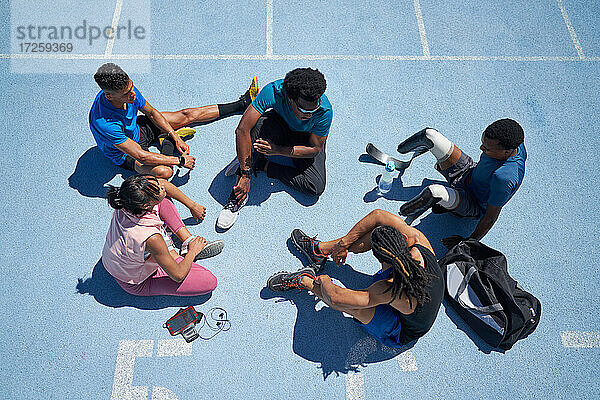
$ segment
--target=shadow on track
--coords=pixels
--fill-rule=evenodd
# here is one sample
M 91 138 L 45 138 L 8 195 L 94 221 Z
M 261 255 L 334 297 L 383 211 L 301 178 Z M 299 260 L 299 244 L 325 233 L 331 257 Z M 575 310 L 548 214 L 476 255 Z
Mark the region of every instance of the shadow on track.
M 293 340 L 293 349 L 294 353 L 309 361 L 318 363 L 323 375 L 324 380 L 334 371 L 338 376 L 340 373 L 357 372 L 359 367 L 363 367 L 370 363 L 375 363 L 389 360 L 410 349 L 416 342 L 412 342 L 401 348 L 393 348 L 383 345 L 365 332 L 353 318 L 349 317 L 324 305 L 314 296 L 306 291 L 274 292 L 267 288 L 263 288 L 260 293 L 262 299 L 278 299 L 277 302 L 288 301 L 296 306 L 298 312 L 294 327 Z M 329 262 L 330 266 L 323 271 L 350 288 L 366 288 L 371 282 L 371 276 L 354 270 L 350 265 L 338 267 Z
M 108 189 L 107 185 L 115 176 L 120 174 L 123 179 L 135 174 L 135 172 L 124 169 L 117 166 L 110 162 L 104 155 L 96 145 L 86 151 L 78 160 L 74 171 L 68 179 L 69 186 L 77 191 L 82 195 L 86 197 L 94 197 L 105 198 Z
M 319 197 L 305 194 L 287 186 L 278 180 L 266 177 L 266 173 L 260 172 L 257 176 L 253 176 L 246 206 L 259 206 L 269 198 L 271 194 L 283 191 L 286 192 L 300 204 L 306 207 L 312 206 L 317 203 Z M 215 177 L 211 183 L 208 190 L 212 197 L 220 204 L 224 206 L 228 199 L 236 180 L 236 176 L 225 177 L 225 167 Z M 215 226 L 216 232 L 223 232 L 223 230 Z
M 94 297 L 97 302 L 110 307 L 117 308 L 127 306 L 145 310 L 154 310 L 172 307 L 186 307 L 190 305 L 196 305 L 203 304 L 211 298 L 211 294 L 196 296 L 138 296 L 132 295 L 126 292 L 119 286 L 115 280 L 105 269 L 100 259 L 94 266 L 91 277 L 83 278 L 79 278 L 75 288 L 79 294 L 88 294 Z
M 68 179 L 69 186 L 78 191 L 82 196 L 89 197 L 105 198 L 108 188 L 107 184 L 119 174 L 124 179 L 137 173 L 117 166 L 108 160 L 96 145 L 86 151 L 78 160 L 74 171 Z M 184 185 L 188 182 L 190 177 L 189 170 L 178 169 L 170 180 L 175 186 L 180 186 Z

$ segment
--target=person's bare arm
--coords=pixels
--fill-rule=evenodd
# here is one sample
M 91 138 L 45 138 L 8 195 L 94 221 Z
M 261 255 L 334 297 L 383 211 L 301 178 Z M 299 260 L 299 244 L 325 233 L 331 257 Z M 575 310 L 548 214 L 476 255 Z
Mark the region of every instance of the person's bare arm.
M 393 299 L 391 291 L 386 291 L 390 286 L 389 281 L 379 281 L 374 283 L 365 290 L 354 290 L 341 287 L 333 283 L 328 275 L 320 275 L 307 288 L 311 291 L 325 303 L 332 308 L 339 311 L 346 312 L 353 310 L 371 308 L 381 304 L 389 304 Z M 394 300 L 394 307 L 400 309 L 398 310 L 409 315 L 414 309 L 416 305 L 410 306 L 407 298 L 403 293 L 400 297 Z
M 483 238 L 487 234 L 498 218 L 502 209 L 502 207 L 488 205 L 485 214 L 479 222 L 474 231 L 469 237 L 479 240 Z
M 165 189 L 167 196 L 171 198 L 180 202 L 189 209 L 193 217 L 197 220 L 203 220 L 205 216 L 206 212 L 206 208 L 193 201 L 182 192 L 179 188 L 168 181 L 163 179 L 158 179 L 162 183 Z
M 177 263 L 171 254 L 162 236 L 158 232 L 146 240 L 146 248 L 150 253 L 154 259 L 168 275 L 173 281 L 180 283 L 185 279 L 190 270 L 195 257 L 206 245 L 206 239 L 198 237 L 194 238 L 190 243 L 188 248 L 188 252 L 184 258 L 180 263 Z
M 375 228 L 379 226 L 385 225 L 393 227 L 405 236 L 410 245 L 417 243 L 421 244 L 433 252 L 431 245 L 425 236 L 418 230 L 406 224 L 404 220 L 398 216 L 380 209 L 376 209 L 362 219 L 343 237 L 339 241 L 331 255 L 335 262 L 337 253 L 347 250 L 360 238 L 364 235 L 370 233 Z
M 244 113 L 235 131 L 236 137 L 236 150 L 240 168 L 244 170 L 250 169 L 252 164 L 251 156 L 252 146 L 251 135 L 250 133 L 256 124 L 261 115 L 251 104 Z M 233 190 L 239 201 L 243 200 L 246 196 L 250 189 L 251 176 L 242 175 L 239 179 Z
M 327 136 L 321 137 L 311 133 L 309 140 L 309 146 L 302 146 L 298 145 L 294 146 L 283 146 L 274 144 L 267 140 L 261 139 L 259 138 L 253 145 L 257 151 L 266 155 L 280 155 L 295 158 L 313 158 L 321 151 L 323 144 L 327 141 Z
M 253 129 L 261 115 L 254 107 L 253 105 L 249 105 L 243 115 L 235 131 L 236 137 L 236 150 L 239 163 L 242 169 L 247 169 L 251 167 L 251 149 L 252 151 L 251 130 Z
M 488 205 L 486 211 L 473 232 L 469 237 L 477 240 L 481 240 L 490 230 L 497 220 L 503 207 L 496 206 L 492 206 Z M 458 235 L 454 235 L 449 237 L 442 239 L 442 243 L 448 248 L 451 248 L 461 241 L 466 239 Z
M 157 110 L 147 102 L 146 102 L 145 106 L 140 110 L 143 113 L 150 119 L 153 124 L 161 130 L 161 132 L 169 136 L 173 139 L 177 149 L 180 153 L 185 154 L 189 154 L 189 146 L 176 134 L 174 130 L 164 116 Z
M 172 166 L 179 165 L 179 158 L 174 156 L 168 156 L 157 153 L 150 152 L 143 149 L 141 147 L 138 143 L 128 138 L 125 142 L 115 145 L 119 150 L 132 157 L 144 165 L 163 165 Z M 185 161 L 184 167 L 186 168 L 193 169 L 195 164 L 195 158 L 187 154 L 183 154 Z

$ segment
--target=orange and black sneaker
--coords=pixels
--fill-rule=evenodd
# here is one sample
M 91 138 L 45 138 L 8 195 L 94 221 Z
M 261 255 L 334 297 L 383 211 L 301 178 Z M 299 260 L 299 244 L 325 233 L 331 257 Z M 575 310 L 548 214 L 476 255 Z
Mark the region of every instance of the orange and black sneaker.
M 299 229 L 294 229 L 291 234 L 291 240 L 295 247 L 312 263 L 318 268 L 323 267 L 326 260 L 327 256 L 323 254 L 319 248 L 320 241 L 316 239 L 316 236 L 311 238 Z
M 275 291 L 284 291 L 294 289 L 305 289 L 301 284 L 301 279 L 305 276 L 310 278 L 315 279 L 315 274 L 313 268 L 309 267 L 304 267 L 296 272 L 292 273 L 284 271 L 279 272 L 271 276 L 267 281 L 267 286 L 270 290 Z

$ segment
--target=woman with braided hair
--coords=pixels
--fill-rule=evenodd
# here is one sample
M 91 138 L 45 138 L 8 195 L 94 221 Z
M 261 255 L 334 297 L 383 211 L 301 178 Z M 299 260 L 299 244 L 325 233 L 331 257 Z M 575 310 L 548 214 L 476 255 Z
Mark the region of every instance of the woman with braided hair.
M 426 334 L 435 321 L 444 294 L 444 279 L 431 246 L 424 234 L 407 224 L 398 216 L 382 210 L 374 210 L 361 220 L 343 237 L 332 241 L 322 242 L 308 236 L 298 229 L 292 232 L 292 241 L 313 264 L 294 273 L 281 272 L 269 278 L 266 285 L 273 290 L 286 290 L 291 288 L 308 289 L 332 308 L 351 315 L 375 338 L 389 347 L 400 347 Z M 326 257 L 332 257 L 336 263 L 345 262 L 348 252 L 361 253 L 370 250 L 381 264 L 381 270 L 373 276 L 371 286 L 362 290 L 347 289 L 334 284 L 328 275 L 314 276 L 321 268 Z

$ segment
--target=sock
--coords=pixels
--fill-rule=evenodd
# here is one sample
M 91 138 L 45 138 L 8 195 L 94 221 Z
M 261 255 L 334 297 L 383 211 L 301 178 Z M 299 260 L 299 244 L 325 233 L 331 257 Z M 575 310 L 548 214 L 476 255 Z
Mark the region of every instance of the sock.
M 183 255 L 187 254 L 189 244 L 194 237 L 195 236 L 190 236 L 190 237 L 183 242 L 182 241 L 181 250 L 181 255 Z
M 240 114 L 244 112 L 246 108 L 245 102 L 243 97 L 236 101 L 229 103 L 222 104 L 218 104 L 219 116 L 220 118 L 229 116 L 235 114 Z
M 439 198 L 442 199 L 438 201 L 437 205 L 444 207 L 446 209 L 451 210 L 455 208 L 458 204 L 459 198 L 458 194 L 456 190 L 439 184 L 434 184 L 427 187 L 435 198 Z
M 313 251 L 317 256 L 321 256 L 328 257 L 321 251 L 320 246 L 321 241 L 315 241 L 315 243 L 313 246 Z
M 431 140 L 434 146 L 429 150 L 437 159 L 439 163 L 448 159 L 452 153 L 454 148 L 454 144 L 448 139 L 436 130 L 431 128 L 427 128 L 425 134 L 427 138 Z

